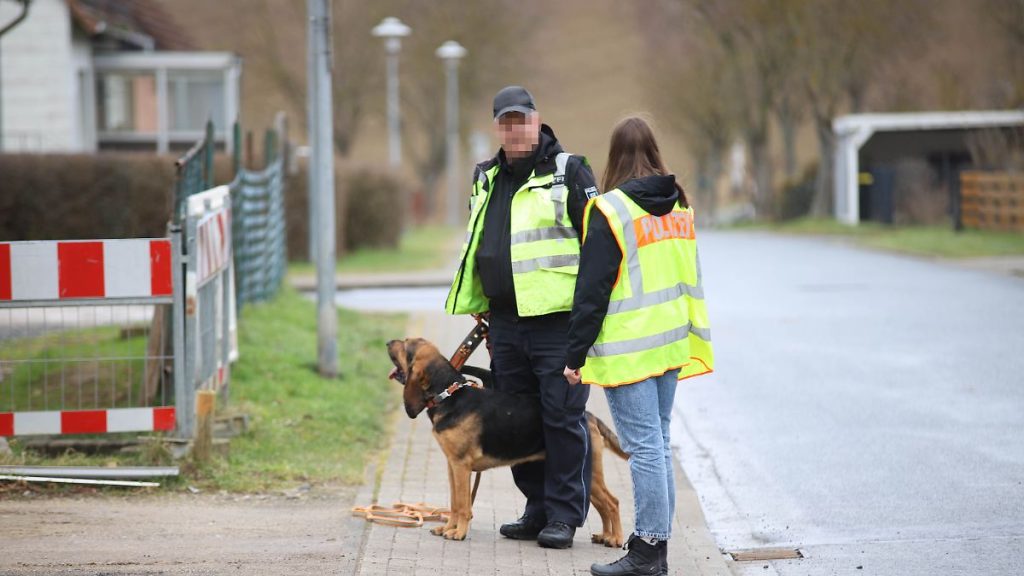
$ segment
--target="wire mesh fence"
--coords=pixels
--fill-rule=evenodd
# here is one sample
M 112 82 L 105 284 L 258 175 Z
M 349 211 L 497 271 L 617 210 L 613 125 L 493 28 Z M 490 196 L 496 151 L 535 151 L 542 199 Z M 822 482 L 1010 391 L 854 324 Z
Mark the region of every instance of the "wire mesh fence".
M 234 220 L 233 232 L 235 244 L 235 265 L 237 285 L 237 297 L 240 304 L 265 300 L 273 297 L 280 286 L 286 270 L 286 240 L 283 185 L 283 160 L 279 157 L 262 171 L 239 170 L 236 180 L 231 184 Z
M 113 305 L 14 307 L 0 308 L 0 412 L 18 412 L 86 410 L 164 406 L 174 403 L 170 364 L 173 358 L 164 342 L 165 331 L 153 329 L 156 306 L 144 304 Z
M 287 263 L 287 242 L 284 206 L 286 160 L 288 156 L 287 121 L 284 113 L 277 113 L 274 128 L 264 132 L 264 167 L 258 170 L 243 166 L 241 160 L 241 131 L 236 124 L 235 135 L 235 161 L 236 177 L 230 185 L 234 215 L 233 230 L 237 299 L 238 305 L 270 299 L 277 293 L 285 275 Z M 252 165 L 251 143 L 253 138 L 249 135 L 246 148 L 250 150 L 247 164 Z

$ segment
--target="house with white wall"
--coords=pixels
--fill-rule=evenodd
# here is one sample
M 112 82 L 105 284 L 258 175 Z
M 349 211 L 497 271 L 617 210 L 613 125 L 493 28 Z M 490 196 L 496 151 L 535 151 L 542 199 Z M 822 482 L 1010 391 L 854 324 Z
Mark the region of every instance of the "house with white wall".
M 231 53 L 194 51 L 192 42 L 155 0 L 29 0 L 27 17 L 0 38 L 0 152 L 90 152 L 106 150 L 145 150 L 161 152 L 183 149 L 202 137 L 206 120 L 213 119 L 217 142 L 230 149 L 230 124 L 238 118 L 241 60 Z M 20 15 L 23 3 L 0 0 L 0 29 Z

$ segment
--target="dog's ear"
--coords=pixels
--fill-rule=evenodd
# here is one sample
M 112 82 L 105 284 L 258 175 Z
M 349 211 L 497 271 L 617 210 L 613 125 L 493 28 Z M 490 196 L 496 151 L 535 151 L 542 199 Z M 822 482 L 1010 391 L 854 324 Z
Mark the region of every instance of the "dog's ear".
M 389 379 L 393 379 L 400 385 L 404 385 L 405 375 L 407 371 L 405 344 L 404 340 L 390 340 L 386 345 L 387 352 L 394 366 L 392 370 L 389 374 Z
M 405 386 L 403 392 L 403 400 L 405 409 L 409 418 L 414 418 L 426 408 L 425 391 L 430 388 L 429 371 L 424 370 L 428 360 L 422 357 L 430 346 L 422 338 L 411 338 L 404 341 L 404 356 L 400 360 L 404 365 L 403 369 L 405 373 Z

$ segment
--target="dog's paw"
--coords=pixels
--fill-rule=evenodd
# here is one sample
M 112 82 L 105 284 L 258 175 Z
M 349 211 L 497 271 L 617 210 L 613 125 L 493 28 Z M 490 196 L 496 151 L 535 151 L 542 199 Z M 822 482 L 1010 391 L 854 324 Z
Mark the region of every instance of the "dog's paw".
M 444 534 L 444 533 L 447 528 L 446 526 L 442 525 L 443 526 L 438 526 L 431 529 L 430 532 L 431 534 L 439 536 Z
M 611 535 L 607 535 L 602 533 L 592 535 L 592 543 L 601 544 L 607 547 L 617 548 L 622 546 L 623 542 L 622 538 L 616 538 Z
M 445 539 L 461 541 L 465 539 L 466 535 L 466 530 L 453 529 L 444 531 L 443 535 Z

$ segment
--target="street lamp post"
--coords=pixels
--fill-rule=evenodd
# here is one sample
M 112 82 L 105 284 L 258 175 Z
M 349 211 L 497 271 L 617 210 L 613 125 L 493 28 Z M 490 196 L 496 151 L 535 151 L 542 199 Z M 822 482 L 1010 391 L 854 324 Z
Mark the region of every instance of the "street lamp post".
M 458 168 L 459 164 L 458 89 L 458 80 L 457 71 L 459 60 L 467 54 L 466 49 L 457 42 L 449 40 L 440 46 L 436 51 L 436 55 L 445 62 L 447 79 L 446 102 L 446 133 L 447 147 L 446 152 L 447 192 L 446 223 L 450 226 L 458 226 L 458 183 L 459 179 Z
M 409 35 L 411 29 L 397 18 L 387 17 L 371 31 L 374 36 L 384 38 L 387 52 L 387 110 L 389 141 L 389 162 L 392 168 L 398 168 L 401 164 L 401 144 L 399 102 L 398 55 L 401 47 L 401 38 Z
M 315 227 L 317 239 L 315 256 L 317 267 L 318 364 L 319 374 L 332 378 L 338 375 L 337 316 L 335 301 L 335 268 L 336 264 L 335 231 L 333 127 L 331 29 L 330 0 L 307 0 L 309 41 L 308 88 L 313 97 L 308 101 L 310 118 L 310 144 L 313 151 L 310 174 L 315 186 L 315 196 L 311 199 L 316 209 Z

